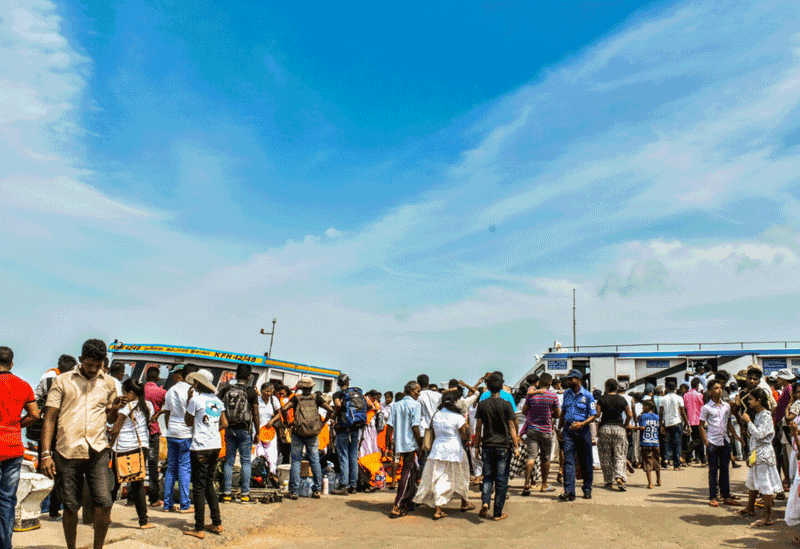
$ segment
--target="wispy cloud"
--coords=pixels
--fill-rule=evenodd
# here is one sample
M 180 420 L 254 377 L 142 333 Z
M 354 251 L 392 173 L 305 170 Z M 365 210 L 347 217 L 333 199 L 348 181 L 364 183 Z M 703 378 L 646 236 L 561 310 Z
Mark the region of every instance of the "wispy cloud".
M 0 242 L 9 253 L 0 270 L 15 286 L 14 306 L 0 316 L 10 339 L 33 364 L 44 364 L 98 329 L 103 337 L 191 344 L 259 352 L 258 327 L 277 316 L 276 356 L 347 369 L 368 383 L 396 386 L 423 369 L 440 376 L 497 369 L 525 371 L 534 353 L 571 332 L 571 289 L 577 288 L 580 343 L 606 343 L 605 337 L 715 339 L 789 336 L 778 320 L 786 311 L 752 307 L 753 299 L 800 301 L 796 285 L 800 252 L 799 151 L 789 138 L 800 126 L 800 44 L 797 7 L 765 0 L 757 3 L 685 4 L 644 15 L 518 90 L 484 107 L 456 137 L 471 143 L 448 165 L 436 170 L 429 190 L 400 204 L 356 230 L 339 230 L 342 220 L 333 218 L 319 234 L 301 234 L 280 246 L 254 246 L 251 239 L 228 236 L 210 239 L 180 231 L 181 209 L 138 203 L 98 190 L 104 174 L 82 157 L 80 108 L 91 63 L 78 55 L 65 38 L 52 4 L 35 2 L 0 13 L 0 32 L 13 38 L 0 49 L 0 104 L 17 105 L 0 111 L 0 209 L 17 228 L 0 230 Z M 184 195 L 197 193 L 194 215 L 204 215 L 222 202 L 228 212 L 236 210 L 235 194 L 207 192 L 230 176 L 238 160 L 228 152 L 216 155 L 187 137 L 171 159 L 181 176 L 176 188 Z M 743 221 L 757 201 L 769 221 L 758 229 Z M 37 326 L 48 338 L 31 343 L 30 326 Z M 267 58 L 264 62 L 278 81 L 283 72 Z

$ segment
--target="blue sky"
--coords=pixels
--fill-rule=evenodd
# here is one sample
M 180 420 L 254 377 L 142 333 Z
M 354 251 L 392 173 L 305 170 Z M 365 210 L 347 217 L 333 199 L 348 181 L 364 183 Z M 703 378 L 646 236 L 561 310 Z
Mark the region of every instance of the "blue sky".
M 800 12 L 792 2 L 681 2 L 495 2 L 390 6 L 267 6 L 237 2 L 52 3 L 42 0 L 16 0 L 0 9 L 0 207 L 6 222 L 0 233 L 0 271 L 5 282 L 2 340 L 16 350 L 21 374 L 32 380 L 63 352 L 77 353 L 85 337 L 193 345 L 261 354 L 267 342 L 256 332 L 278 317 L 274 357 L 348 370 L 365 386 L 398 387 L 423 370 L 435 378 L 474 377 L 493 368 L 519 374 L 555 339 L 571 343 L 571 290 L 577 288 L 579 344 L 796 338 L 800 244 L 798 157 L 800 138 Z

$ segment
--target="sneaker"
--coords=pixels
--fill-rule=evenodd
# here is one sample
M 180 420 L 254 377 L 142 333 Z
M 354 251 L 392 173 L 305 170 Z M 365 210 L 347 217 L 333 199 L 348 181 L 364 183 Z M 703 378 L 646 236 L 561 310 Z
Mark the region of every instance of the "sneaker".
M 565 501 L 575 501 L 576 497 L 575 494 L 571 494 L 563 493 L 558 496 L 558 500 Z
M 331 496 L 332 495 L 347 496 L 349 493 L 347 489 L 343 488 L 340 488 L 330 491 Z
M 356 494 L 357 492 L 356 488 L 352 487 L 351 487 L 347 489 L 349 495 L 350 494 Z
M 239 502 L 242 503 L 252 503 L 254 502 L 251 498 L 249 494 L 245 495 L 242 495 L 240 498 Z
M 223 494 L 222 498 L 221 499 L 222 503 L 230 503 L 234 500 L 233 499 L 231 494 Z

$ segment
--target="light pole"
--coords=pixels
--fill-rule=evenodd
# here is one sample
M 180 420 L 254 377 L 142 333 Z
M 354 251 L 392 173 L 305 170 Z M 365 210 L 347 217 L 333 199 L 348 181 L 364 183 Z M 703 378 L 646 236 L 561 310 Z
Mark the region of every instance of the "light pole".
M 264 335 L 269 335 L 271 336 L 270 341 L 269 351 L 265 354 L 267 358 L 271 358 L 271 354 L 273 343 L 275 330 L 275 326 L 277 321 L 274 317 L 272 323 L 273 326 L 272 331 L 268 333 L 262 328 L 259 332 Z

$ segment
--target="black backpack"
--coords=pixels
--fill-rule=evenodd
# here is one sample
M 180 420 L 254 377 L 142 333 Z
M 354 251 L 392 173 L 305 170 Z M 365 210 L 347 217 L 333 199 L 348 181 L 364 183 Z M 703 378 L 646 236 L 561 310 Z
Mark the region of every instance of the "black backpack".
M 233 425 L 244 424 L 248 424 L 253 420 L 248 401 L 247 389 L 244 385 L 238 384 L 230 384 L 224 396 L 223 401 L 226 415 L 229 424 Z
M 55 379 L 55 376 L 45 379 L 46 389 L 41 397 L 36 399 L 36 404 L 40 411 L 40 418 L 26 428 L 26 437 L 30 440 L 40 444 L 43 427 L 44 410 L 49 392 Z

